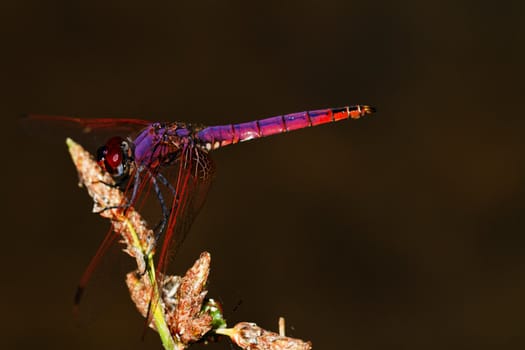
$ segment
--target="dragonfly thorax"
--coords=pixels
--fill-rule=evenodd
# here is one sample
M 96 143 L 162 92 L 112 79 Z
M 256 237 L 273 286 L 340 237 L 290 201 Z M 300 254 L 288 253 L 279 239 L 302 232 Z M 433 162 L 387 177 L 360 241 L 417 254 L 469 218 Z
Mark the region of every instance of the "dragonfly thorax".
M 134 146 L 135 162 L 139 168 L 147 168 L 151 170 L 158 168 L 160 166 L 169 166 L 174 164 L 184 150 L 188 151 L 194 148 L 195 144 L 194 137 L 194 131 L 191 125 L 183 123 L 173 122 L 175 123 L 154 123 L 142 130 L 138 135 L 133 142 Z

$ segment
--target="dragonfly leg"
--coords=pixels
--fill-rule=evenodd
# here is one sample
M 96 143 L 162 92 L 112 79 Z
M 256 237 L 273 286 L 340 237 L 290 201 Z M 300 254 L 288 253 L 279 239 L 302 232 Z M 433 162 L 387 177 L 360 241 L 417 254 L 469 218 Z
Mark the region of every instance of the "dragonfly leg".
M 173 196 L 175 203 L 173 207 L 177 207 L 179 200 L 179 198 L 176 190 L 163 174 L 159 173 L 156 177 L 161 183 L 169 189 Z
M 143 170 L 143 168 L 142 167 L 138 167 L 135 172 L 134 177 L 135 177 L 134 180 L 132 193 L 130 198 L 129 203 L 134 203 L 135 200 L 137 195 L 140 184 L 140 175 Z
M 157 174 L 157 179 L 165 186 L 171 191 L 174 197 L 176 196 L 176 191 L 175 189 L 165 176 L 160 173 Z
M 134 201 L 135 200 L 138 189 L 140 182 L 140 174 L 141 170 L 137 169 L 135 173 L 135 177 L 133 187 L 131 198 L 125 204 L 116 206 L 109 206 L 103 208 L 99 211 L 95 213 L 99 214 L 107 210 L 116 209 L 124 209 L 124 211 L 128 209 Z M 103 181 L 99 181 L 99 183 L 101 183 L 107 186 L 114 188 L 118 188 L 122 190 L 123 190 L 122 186 L 124 185 L 121 183 L 110 184 Z
M 129 208 L 131 204 L 127 203 L 123 205 L 113 206 L 111 206 L 105 207 L 98 211 L 92 213 L 98 214 L 102 213 L 108 210 L 115 209 L 123 209 L 125 210 Z
M 105 207 L 98 211 L 93 213 L 99 214 L 106 211 L 107 210 L 122 208 L 127 209 L 130 205 L 129 203 L 125 203 L 127 204 L 116 206 L 111 206 Z M 97 183 L 102 183 L 102 184 L 112 188 L 120 188 L 120 185 L 118 184 L 112 184 L 102 181 L 97 181 Z
M 156 241 L 158 241 L 163 233 L 166 227 L 167 222 L 170 216 L 171 212 L 167 207 L 163 196 L 158 183 L 157 178 L 164 184 L 166 179 L 161 175 L 158 174 L 154 176 L 150 174 L 153 187 L 159 201 L 161 208 L 162 214 L 162 218 L 158 224 L 154 227 L 155 237 Z
M 161 230 L 159 230 L 157 240 L 159 239 L 165 228 L 166 223 L 169 218 L 171 211 L 166 208 L 162 201 L 162 196 L 156 183 L 154 183 L 154 188 L 159 198 L 163 212 L 164 219 L 156 226 L 163 225 Z M 176 190 L 163 174 L 159 173 L 154 177 L 167 188 L 171 192 L 176 203 L 178 202 L 178 198 Z
M 112 183 L 108 183 L 104 181 L 96 181 L 93 183 L 101 183 L 109 187 L 114 188 L 120 188 L 120 185 L 115 183 L 111 184 Z

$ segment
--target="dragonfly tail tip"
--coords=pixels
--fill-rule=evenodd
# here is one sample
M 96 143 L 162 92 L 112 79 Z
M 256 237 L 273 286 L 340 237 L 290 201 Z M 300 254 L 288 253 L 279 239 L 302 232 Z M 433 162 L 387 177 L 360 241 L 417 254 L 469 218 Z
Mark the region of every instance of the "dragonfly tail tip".
M 362 108 L 362 109 L 365 115 L 366 114 L 372 114 L 376 112 L 376 108 L 368 105 L 364 105 Z

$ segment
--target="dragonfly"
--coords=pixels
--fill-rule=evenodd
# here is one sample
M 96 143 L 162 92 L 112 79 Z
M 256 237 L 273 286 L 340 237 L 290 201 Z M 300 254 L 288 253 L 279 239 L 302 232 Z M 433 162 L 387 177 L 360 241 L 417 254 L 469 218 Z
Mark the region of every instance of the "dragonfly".
M 115 184 L 125 192 L 128 203 L 123 203 L 123 207 L 135 205 L 153 190 L 160 205 L 161 218 L 155 227 L 156 248 L 158 255 L 157 271 L 164 272 L 170 251 L 178 248 L 185 238 L 191 225 L 203 204 L 216 168 L 209 152 L 234 144 L 292 131 L 349 119 L 358 119 L 375 112 L 375 108 L 368 105 L 353 105 L 343 107 L 312 110 L 260 119 L 242 123 L 211 126 L 204 126 L 181 122 L 154 122 L 137 119 L 119 119 L 103 118 L 85 119 L 69 117 L 29 116 L 33 120 L 54 120 L 80 126 L 86 132 L 105 130 L 117 130 L 129 133 L 135 136 L 112 136 L 96 152 L 97 163 L 114 178 Z M 93 271 L 101 258 L 117 237 L 110 231 L 91 260 L 81 279 L 75 295 L 75 306 L 79 303 L 83 292 Z

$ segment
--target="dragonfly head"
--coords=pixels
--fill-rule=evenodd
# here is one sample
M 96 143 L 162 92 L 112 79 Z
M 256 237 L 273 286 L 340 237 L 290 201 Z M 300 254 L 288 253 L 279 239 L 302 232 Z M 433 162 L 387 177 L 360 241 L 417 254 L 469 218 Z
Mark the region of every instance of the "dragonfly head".
M 97 158 L 98 164 L 114 178 L 117 183 L 123 181 L 129 176 L 134 161 L 132 143 L 128 140 L 121 137 L 113 137 L 107 141 L 105 145 L 100 147 L 97 151 Z

